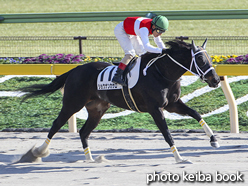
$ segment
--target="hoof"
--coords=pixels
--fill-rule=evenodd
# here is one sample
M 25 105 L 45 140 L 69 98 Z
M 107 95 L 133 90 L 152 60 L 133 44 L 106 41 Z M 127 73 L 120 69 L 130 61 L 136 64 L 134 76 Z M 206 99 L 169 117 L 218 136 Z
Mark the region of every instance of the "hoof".
M 181 159 L 177 161 L 177 164 L 193 164 L 190 160 L 186 159 Z
M 220 146 L 217 140 L 213 134 L 210 138 L 210 142 L 211 146 L 215 148 L 219 148 Z
M 40 162 L 42 161 L 40 157 L 38 157 L 34 156 L 33 151 L 35 148 L 35 146 L 33 146 L 30 150 L 21 157 L 19 161 L 15 162 L 16 163 L 22 163 L 26 162 L 31 163 L 36 162 Z
M 92 159 L 88 159 L 90 160 L 86 160 L 83 162 L 90 163 L 94 163 L 96 162 Z
M 210 142 L 211 146 L 214 148 L 219 148 L 220 146 L 218 142 L 217 141 L 215 142 Z
M 97 157 L 96 156 L 95 161 L 97 163 L 101 163 L 108 162 L 108 160 L 102 155 L 101 155 Z
M 39 148 L 34 148 L 33 147 L 32 152 L 35 157 L 41 157 L 41 158 L 49 156 L 50 154 L 49 150 L 47 150 L 44 152 L 40 152 Z

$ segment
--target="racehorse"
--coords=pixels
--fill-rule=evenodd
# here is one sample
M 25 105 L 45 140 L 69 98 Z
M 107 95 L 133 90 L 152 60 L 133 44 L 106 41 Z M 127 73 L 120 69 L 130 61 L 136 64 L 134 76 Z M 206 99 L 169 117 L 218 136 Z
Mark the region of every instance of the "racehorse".
M 207 42 L 207 38 L 201 46 L 196 46 L 193 40 L 189 43 L 177 40 L 169 41 L 165 43 L 167 47 L 167 53 L 163 55 L 151 53 L 146 53 L 140 57 L 141 59 L 138 83 L 130 90 L 133 98 L 140 112 L 147 112 L 151 115 L 166 141 L 170 147 L 175 159 L 176 163 L 191 162 L 180 156 L 169 130 L 163 113 L 163 109 L 183 115 L 187 115 L 197 120 L 203 128 L 205 132 L 210 139 L 210 145 L 218 149 L 219 145 L 212 131 L 207 124 L 202 118 L 198 112 L 185 105 L 180 98 L 180 78 L 187 70 L 198 76 L 211 87 L 218 87 L 220 80 L 211 64 L 211 59 L 205 50 Z M 52 126 L 45 141 L 41 146 L 32 148 L 29 152 L 28 156 L 32 159 L 43 157 L 49 155 L 49 145 L 50 141 L 53 137 L 72 115 L 77 112 L 85 106 L 88 112 L 88 117 L 84 125 L 79 131 L 79 133 L 84 150 L 86 161 L 94 161 L 88 143 L 88 138 L 91 133 L 97 126 L 101 118 L 112 104 L 125 109 L 130 109 L 124 98 L 121 90 L 98 90 L 96 85 L 98 76 L 100 72 L 112 64 L 101 62 L 92 62 L 77 67 L 63 74 L 55 79 L 49 84 L 35 85 L 23 88 L 22 92 L 29 92 L 24 96 L 24 100 L 36 96 L 53 93 L 57 90 L 64 88 L 63 105 L 58 117 L 54 121 Z M 23 159 L 28 160 L 24 154 Z

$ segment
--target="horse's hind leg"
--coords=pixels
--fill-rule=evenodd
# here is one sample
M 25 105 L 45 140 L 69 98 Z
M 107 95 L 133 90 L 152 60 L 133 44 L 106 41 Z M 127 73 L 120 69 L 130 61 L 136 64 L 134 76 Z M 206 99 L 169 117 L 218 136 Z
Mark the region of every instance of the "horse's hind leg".
M 101 118 L 108 109 L 110 106 L 111 105 L 107 102 L 100 100 L 96 100 L 91 102 L 86 105 L 86 108 L 88 112 L 88 117 L 85 123 L 79 132 L 81 140 L 84 150 L 85 156 L 87 161 L 94 161 L 91 154 L 90 149 L 88 145 L 88 138 L 90 134 L 97 126 Z
M 62 109 L 59 115 L 55 121 L 54 119 L 53 125 L 50 130 L 48 135 L 46 139 L 42 145 L 38 147 L 34 147 L 31 149 L 25 154 L 24 154 L 18 162 L 34 162 L 41 161 L 41 158 L 49 155 L 49 145 L 52 138 L 57 131 L 58 133 L 58 131 L 74 113 L 80 110 L 81 109 L 76 110 L 72 109 L 65 109 L 67 108 L 63 105 Z
M 59 115 L 54 121 L 52 126 L 50 130 L 46 139 L 42 145 L 36 148 L 33 148 L 32 152 L 35 158 L 36 157 L 45 157 L 49 155 L 49 145 L 52 138 L 59 130 L 68 120 L 73 114 L 80 110 L 81 107 L 74 107 L 74 109 L 68 109 L 64 104 Z
M 87 95 L 82 95 L 74 93 L 72 97 L 70 93 L 70 92 L 66 94 L 65 94 L 63 98 L 63 106 L 57 118 L 55 119 L 46 139 L 42 145 L 38 147 L 34 147 L 24 155 L 22 157 L 20 160 L 22 162 L 33 162 L 40 158 L 45 157 L 49 155 L 49 145 L 52 138 L 59 130 L 68 120 L 73 114 L 77 112 L 82 108 L 83 108 L 85 104 L 87 101 Z M 73 90 L 71 89 L 67 89 L 67 92 Z M 81 92 L 79 91 L 74 91 L 77 92 Z
M 212 147 L 216 148 L 220 147 L 218 142 L 211 129 L 207 124 L 202 118 L 198 112 L 192 109 L 182 102 L 180 98 L 178 101 L 174 103 L 170 103 L 165 109 L 170 112 L 174 112 L 183 115 L 187 115 L 192 117 L 198 121 L 199 123 L 203 128 L 205 132 L 210 139 L 210 143 Z

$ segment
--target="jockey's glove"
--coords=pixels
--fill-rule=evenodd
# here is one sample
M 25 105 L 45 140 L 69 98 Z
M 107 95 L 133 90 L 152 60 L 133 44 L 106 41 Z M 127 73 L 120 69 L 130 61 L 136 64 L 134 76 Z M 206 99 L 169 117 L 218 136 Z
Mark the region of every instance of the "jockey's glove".
M 170 50 L 163 48 L 162 50 L 162 54 L 161 52 L 162 56 L 164 54 L 168 54 L 168 51 Z

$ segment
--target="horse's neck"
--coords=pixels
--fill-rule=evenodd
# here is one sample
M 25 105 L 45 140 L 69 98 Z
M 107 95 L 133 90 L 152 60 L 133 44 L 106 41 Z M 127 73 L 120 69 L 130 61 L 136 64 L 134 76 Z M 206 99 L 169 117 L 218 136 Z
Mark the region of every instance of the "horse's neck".
M 158 59 L 154 62 L 163 76 L 164 76 L 168 79 L 176 81 L 177 80 L 184 74 L 187 70 L 186 70 L 174 62 L 167 56 Z M 158 54 L 147 54 L 142 57 L 142 59 L 141 68 L 144 69 L 150 61 L 158 57 Z M 182 59 L 177 59 L 178 57 L 177 55 L 173 56 L 170 56 L 174 59 L 179 63 L 186 67 L 187 68 L 189 68 L 190 64 L 190 54 L 188 55 L 185 54 L 185 57 Z M 155 70 L 156 70 L 155 65 L 152 65 L 154 69 Z
M 159 61 L 158 62 L 157 64 L 159 69 L 163 75 L 169 79 L 177 81 L 175 80 L 178 80 L 186 71 L 185 69 L 181 67 L 170 59 L 169 59 L 168 55 L 167 57 L 165 57 Z

